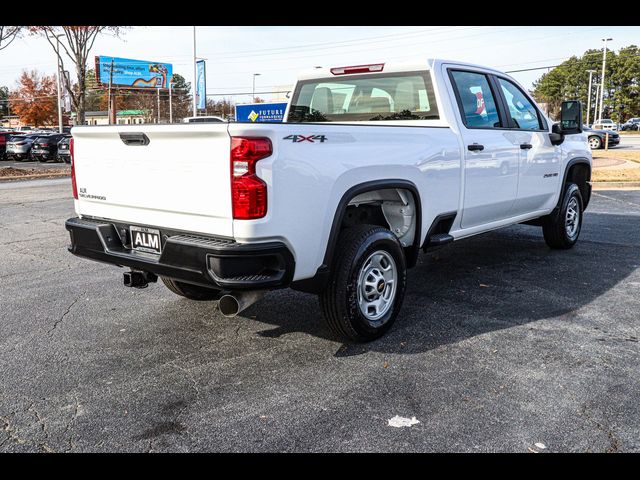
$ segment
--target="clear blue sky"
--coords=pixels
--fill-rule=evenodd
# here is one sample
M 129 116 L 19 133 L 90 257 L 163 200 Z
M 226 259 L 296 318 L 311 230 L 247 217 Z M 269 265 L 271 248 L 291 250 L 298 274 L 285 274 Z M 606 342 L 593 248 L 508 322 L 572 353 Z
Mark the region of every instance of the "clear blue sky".
M 252 73 L 261 73 L 256 82 L 256 92 L 272 90 L 277 86 L 293 84 L 297 71 L 316 66 L 335 66 L 368 63 L 417 60 L 429 57 L 441 57 L 492 66 L 504 71 L 554 65 L 573 55 L 578 55 L 590 48 L 601 48 L 603 37 L 613 37 L 610 47 L 615 49 L 632 44 L 640 45 L 640 27 L 626 27 L 586 26 L 582 27 L 474 26 L 329 27 L 215 27 L 197 27 L 197 55 L 207 58 L 207 93 L 251 92 Z M 192 26 L 158 26 L 154 27 L 132 27 L 118 39 L 104 35 L 96 41 L 90 55 L 105 55 L 173 63 L 175 72 L 184 76 L 188 81 L 192 81 Z M 35 68 L 48 74 L 55 71 L 55 55 L 44 39 L 26 36 L 0 52 L 0 84 L 13 88 L 20 72 L 26 68 Z M 545 71 L 539 71 L 511 74 L 527 87 Z M 236 100 L 249 100 L 248 95 Z

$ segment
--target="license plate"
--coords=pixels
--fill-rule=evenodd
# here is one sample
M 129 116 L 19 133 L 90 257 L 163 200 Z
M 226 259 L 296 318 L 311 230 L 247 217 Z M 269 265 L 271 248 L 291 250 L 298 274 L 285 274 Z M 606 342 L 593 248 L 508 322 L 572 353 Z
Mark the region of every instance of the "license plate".
M 161 238 L 160 231 L 155 229 L 151 229 L 144 227 L 130 226 L 131 241 L 132 247 L 135 250 L 151 253 L 161 254 Z

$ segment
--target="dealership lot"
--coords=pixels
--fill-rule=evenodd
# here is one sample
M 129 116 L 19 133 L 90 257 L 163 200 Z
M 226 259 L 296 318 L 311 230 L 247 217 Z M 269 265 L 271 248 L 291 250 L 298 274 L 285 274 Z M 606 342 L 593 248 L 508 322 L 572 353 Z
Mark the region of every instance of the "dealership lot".
M 272 292 L 237 318 L 227 319 L 216 313 L 215 303 L 194 303 L 176 296 L 157 283 L 141 291 L 122 287 L 122 270 L 73 257 L 65 250 L 69 239 L 63 221 L 74 214 L 68 179 L 0 184 L 0 276 L 3 285 L 0 297 L 0 451 L 640 451 L 640 196 L 640 191 L 596 191 L 578 245 L 571 251 L 549 251 L 536 227 L 516 226 L 460 242 L 421 257 L 419 266 L 409 272 L 407 296 L 397 325 L 384 338 L 366 345 L 344 345 L 331 337 L 321 318 L 316 297 L 288 290 Z M 393 428 L 387 422 L 396 415 L 420 421 L 411 427 Z

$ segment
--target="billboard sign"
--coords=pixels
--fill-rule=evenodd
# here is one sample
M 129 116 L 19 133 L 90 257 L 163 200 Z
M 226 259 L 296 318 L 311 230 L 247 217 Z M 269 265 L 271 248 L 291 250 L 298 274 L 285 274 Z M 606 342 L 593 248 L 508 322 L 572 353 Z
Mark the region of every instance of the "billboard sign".
M 200 60 L 196 62 L 196 94 L 197 108 L 201 110 L 206 110 L 206 75 L 205 60 Z
M 96 68 L 96 76 L 98 83 L 106 86 L 110 84 L 117 87 L 126 88 L 168 88 L 172 75 L 172 64 L 105 56 L 95 56 Z M 111 71 L 113 64 L 113 73 Z
M 237 122 L 268 123 L 279 123 L 283 121 L 285 111 L 288 103 L 256 103 L 254 104 L 244 104 L 236 105 L 235 109 L 236 109 L 235 117 Z

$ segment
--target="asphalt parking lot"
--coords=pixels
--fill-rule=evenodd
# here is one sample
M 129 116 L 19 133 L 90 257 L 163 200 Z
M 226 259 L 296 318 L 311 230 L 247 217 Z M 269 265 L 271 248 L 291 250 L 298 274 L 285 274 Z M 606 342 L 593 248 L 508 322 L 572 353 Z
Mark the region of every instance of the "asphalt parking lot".
M 515 226 L 454 244 L 425 256 L 409 274 L 409 285 L 400 319 L 386 337 L 366 345 L 346 345 L 331 337 L 322 320 L 315 296 L 287 290 L 273 292 L 239 316 L 229 320 L 216 313 L 216 303 L 192 302 L 174 295 L 159 283 L 141 291 L 122 287 L 122 269 L 76 258 L 67 252 L 68 235 L 62 224 L 73 212 L 68 179 L 0 184 L 0 328 L 0 452 L 59 451 L 434 451 L 640 452 L 640 191 L 600 191 L 594 194 L 578 245 L 570 251 L 549 251 L 537 227 Z M 411 427 L 393 428 L 387 421 L 397 415 L 420 421 Z

